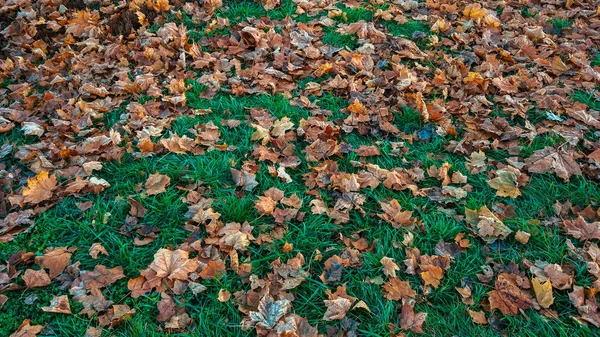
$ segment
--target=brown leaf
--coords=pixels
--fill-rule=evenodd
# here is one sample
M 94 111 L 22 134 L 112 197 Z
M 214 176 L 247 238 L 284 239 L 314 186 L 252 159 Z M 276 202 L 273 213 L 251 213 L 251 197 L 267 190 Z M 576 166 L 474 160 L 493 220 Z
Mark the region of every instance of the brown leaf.
M 50 305 L 45 307 L 41 307 L 42 310 L 46 312 L 57 313 L 67 314 L 71 314 L 70 304 L 67 295 L 64 295 L 60 296 L 53 296 L 53 299 L 51 300 Z
M 402 211 L 400 204 L 397 200 L 393 199 L 389 203 L 379 202 L 384 212 L 383 214 L 378 214 L 378 216 L 387 222 L 391 224 L 395 228 L 399 228 L 405 226 L 409 226 L 415 223 L 412 217 L 412 211 Z
M 108 254 L 105 248 L 98 242 L 94 243 L 93 243 L 88 252 L 90 256 L 94 259 L 97 259 L 99 254 L 102 254 L 108 256 Z
M 415 313 L 412 306 L 405 302 L 402 307 L 402 310 L 400 316 L 400 325 L 403 330 L 409 330 L 418 333 L 423 333 L 422 326 L 426 319 L 427 313 Z
M 384 257 L 379 261 L 382 265 L 384 274 L 389 277 L 395 277 L 396 275 L 396 271 L 400 270 L 398 266 L 394 261 L 394 259 L 388 257 Z
M 258 196 L 259 200 L 255 203 L 255 207 L 258 212 L 263 215 L 270 215 L 275 209 L 276 205 L 277 205 L 275 201 L 269 197 L 263 196 Z
M 224 262 L 216 261 L 212 260 L 208 262 L 207 266 L 203 268 L 199 274 L 199 276 L 203 279 L 211 279 L 219 276 L 224 274 L 226 270 L 225 271 L 225 266 Z
M 582 173 L 579 166 L 573 157 L 573 154 L 561 149 L 557 150 L 550 147 L 545 148 L 534 152 L 530 157 L 525 160 L 526 166 L 529 172 L 534 173 L 541 173 L 552 172 L 567 182 L 572 175 L 581 175 Z
M 439 287 L 440 282 L 444 275 L 444 270 L 438 266 L 432 265 L 428 265 L 424 266 L 422 265 L 419 267 L 423 270 L 420 274 L 425 286 L 431 285 L 435 288 Z M 426 268 L 426 270 L 423 269 Z
M 38 335 L 43 329 L 45 327 L 38 325 L 30 325 L 30 321 L 29 319 L 25 319 L 15 332 L 8 337 L 34 337 Z
M 505 225 L 502 221 L 487 208 L 487 206 L 484 206 L 478 210 L 465 209 L 465 215 L 467 223 L 474 227 L 475 231 L 482 239 L 488 243 L 492 243 L 499 239 L 503 240 L 513 231 Z
M 522 244 L 526 244 L 531 236 L 531 234 L 520 230 L 519 229 L 515 235 L 515 239 Z
M 164 293 L 161 293 L 161 300 L 157 304 L 157 308 L 159 312 L 157 319 L 162 322 L 168 321 L 170 319 L 175 315 L 175 303 L 171 297 Z
M 527 309 L 531 307 L 532 303 L 530 297 L 517 286 L 515 279 L 515 275 L 505 273 L 501 273 L 495 283 L 495 290 L 488 292 L 490 305 L 490 309 L 499 309 L 504 314 L 512 316 L 518 315 L 519 309 Z
M 102 288 L 107 286 L 125 277 L 123 273 L 123 268 L 119 266 L 109 269 L 102 265 L 96 265 L 93 271 L 80 271 L 80 277 L 86 286 L 86 289 L 97 288 Z
M 390 300 L 399 300 L 404 299 L 411 298 L 416 296 L 416 292 L 412 289 L 408 281 L 403 281 L 395 277 L 388 279 L 390 280 L 383 285 L 384 297 Z
M 36 177 L 28 179 L 27 187 L 23 191 L 24 202 L 33 204 L 37 204 L 43 201 L 49 200 L 53 194 L 52 192 L 57 188 L 57 181 L 55 175 L 50 175 L 45 171 L 41 171 Z
M 228 291 L 224 289 L 220 289 L 217 299 L 221 302 L 228 302 L 231 297 L 231 293 Z
M 150 175 L 147 180 L 145 184 L 145 188 L 148 195 L 155 195 L 166 191 L 166 186 L 170 185 L 170 178 L 166 175 L 156 173 Z
M 469 309 L 467 309 L 468 312 L 471 318 L 474 323 L 484 325 L 488 324 L 485 314 L 483 311 L 473 311 Z
M 325 305 L 327 309 L 322 319 L 328 321 L 336 320 L 340 320 L 347 316 L 346 315 L 353 302 L 346 298 L 340 297 L 333 300 L 324 300 Z
M 69 265 L 71 257 L 71 250 L 66 247 L 61 247 L 53 249 L 47 252 L 42 256 L 37 256 L 34 261 L 41 267 L 49 270 L 49 277 L 53 279 L 62 273 L 67 266 Z
M 30 288 L 44 287 L 50 284 L 51 280 L 47 273 L 43 269 L 37 270 L 27 269 L 23 275 L 22 278 L 26 286 Z
M 592 239 L 600 239 L 600 222 L 588 223 L 581 215 L 575 221 L 569 220 L 564 220 L 563 222 L 566 228 L 568 234 L 582 241 L 586 241 Z
M 158 278 L 167 278 L 170 280 L 187 280 L 189 273 L 194 272 L 198 266 L 198 262 L 195 260 L 188 259 L 189 254 L 187 251 L 179 250 L 172 251 L 165 249 L 159 249 L 154 255 L 154 260 L 149 266 L 149 268 L 155 271 Z

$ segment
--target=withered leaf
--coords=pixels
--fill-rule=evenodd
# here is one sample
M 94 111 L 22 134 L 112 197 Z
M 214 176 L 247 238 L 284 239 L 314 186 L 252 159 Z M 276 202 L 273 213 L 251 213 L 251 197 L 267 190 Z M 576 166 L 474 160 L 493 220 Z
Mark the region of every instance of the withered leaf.
M 517 286 L 515 279 L 515 275 L 505 273 L 501 273 L 495 283 L 495 290 L 488 292 L 490 305 L 491 309 L 499 309 L 503 314 L 513 316 L 517 315 L 520 309 L 529 309 L 532 305 L 531 298 Z
M 42 331 L 44 327 L 40 325 L 30 325 L 30 321 L 29 319 L 25 319 L 15 332 L 8 337 L 32 337 L 36 336 Z
M 399 278 L 393 277 L 387 282 L 383 285 L 384 295 L 387 299 L 392 300 L 398 300 L 410 298 L 416 296 L 416 292 L 412 289 L 409 282 L 400 280 Z
M 47 252 L 42 256 L 37 256 L 34 261 L 41 267 L 49 270 L 49 277 L 53 279 L 62 273 L 65 268 L 69 265 L 71 257 L 71 250 L 66 247 L 59 247 L 61 248 L 56 248 Z
M 579 216 L 575 221 L 571 220 L 564 220 L 563 222 L 567 230 L 567 234 L 572 236 L 582 241 L 586 241 L 592 239 L 600 239 L 600 221 L 589 223 L 581 216 Z
M 512 172 L 505 170 L 496 170 L 496 177 L 492 179 L 488 182 L 491 187 L 497 190 L 496 194 L 497 196 L 515 198 L 521 195 L 521 193 L 518 187 L 517 176 Z
M 531 281 L 537 301 L 542 308 L 549 308 L 554 302 L 554 297 L 552 291 L 552 285 L 549 279 L 546 282 L 542 283 L 536 278 L 533 278 Z
M 164 175 L 157 173 L 150 175 L 147 180 L 145 184 L 146 193 L 149 195 L 155 195 L 166 191 L 166 186 L 170 185 L 170 178 L 166 175 Z
M 422 325 L 423 325 L 426 319 L 427 313 L 415 313 L 414 308 L 406 302 L 403 304 L 400 316 L 400 325 L 403 330 L 409 330 L 418 333 L 423 333 Z
M 154 255 L 154 261 L 149 266 L 149 268 L 155 271 L 158 278 L 167 278 L 171 280 L 187 280 L 189 273 L 194 272 L 198 267 L 198 261 L 189 259 L 189 254 L 187 251 L 179 250 L 172 251 L 165 249 L 159 249 Z
M 43 270 L 37 270 L 27 269 L 23 275 L 22 278 L 25 283 L 26 287 L 33 288 L 44 287 L 50 284 L 51 280 L 47 273 Z
M 67 295 L 63 295 L 61 296 L 53 296 L 49 306 L 43 307 L 41 307 L 42 310 L 46 312 L 57 313 L 67 314 L 71 314 L 71 310 L 69 301 Z
M 50 174 L 46 171 L 41 171 L 36 177 L 28 179 L 27 187 L 23 191 L 24 201 L 28 203 L 35 204 L 51 199 L 53 194 L 52 192 L 57 188 L 57 181 L 55 176 Z
M 353 303 L 349 299 L 341 297 L 338 298 L 333 300 L 324 300 L 325 305 L 327 309 L 323 317 L 323 320 L 330 321 L 335 320 L 339 320 L 343 319 Z
M 258 326 L 264 328 L 269 329 L 274 327 L 280 319 L 284 316 L 290 311 L 291 307 L 291 302 L 288 300 L 280 300 L 276 301 L 269 295 L 265 295 L 260 301 L 258 305 L 258 311 L 251 311 L 249 314 L 250 319 Z

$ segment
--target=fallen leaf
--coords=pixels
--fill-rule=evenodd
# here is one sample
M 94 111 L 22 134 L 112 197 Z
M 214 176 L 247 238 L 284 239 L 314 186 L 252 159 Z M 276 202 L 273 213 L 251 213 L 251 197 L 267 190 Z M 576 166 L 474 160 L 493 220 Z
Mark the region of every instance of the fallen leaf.
M 531 281 L 537 301 L 542 308 L 548 308 L 554 303 L 554 299 L 552 291 L 552 285 L 549 279 L 546 282 L 542 283 L 536 278 L 533 278 Z
M 390 203 L 379 202 L 384 212 L 383 214 L 377 214 L 380 218 L 391 224 L 395 228 L 399 228 L 405 226 L 409 226 L 415 223 L 412 217 L 412 211 L 403 211 L 398 201 L 394 199 L 389 202 Z
M 98 242 L 94 243 L 93 243 L 88 252 L 90 256 L 94 259 L 97 259 L 99 254 L 102 254 L 108 256 L 108 253 L 104 247 Z
M 491 179 L 488 183 L 491 187 L 497 190 L 496 193 L 497 196 L 515 198 L 521 195 L 521 193 L 518 187 L 517 176 L 512 172 L 505 170 L 498 170 L 494 173 L 496 174 L 496 178 Z
M 8 337 L 32 337 L 36 336 L 42 331 L 44 327 L 39 325 L 30 325 L 30 321 L 29 319 L 25 319 L 15 332 Z
M 513 316 L 517 315 L 520 309 L 527 309 L 531 307 L 532 303 L 530 297 L 517 286 L 514 275 L 503 273 L 498 276 L 498 278 L 495 283 L 495 290 L 488 292 L 490 305 L 490 309 L 499 309 L 503 314 Z
M 23 275 L 22 278 L 26 286 L 30 288 L 35 288 L 47 286 L 51 283 L 51 280 L 47 273 L 42 269 L 38 270 L 27 269 Z
M 220 289 L 219 293 L 218 294 L 218 300 L 221 302 L 228 302 L 231 297 L 231 293 L 228 291 L 224 289 Z
M 592 239 L 600 239 L 600 221 L 589 223 L 580 215 L 575 221 L 569 220 L 564 220 L 563 222 L 567 230 L 567 234 L 572 236 L 582 241 L 586 241 Z
M 396 276 L 396 271 L 400 270 L 398 266 L 394 261 L 394 259 L 388 257 L 384 257 L 379 261 L 382 265 L 384 274 L 387 276 L 392 278 Z
M 411 298 L 416 296 L 416 292 L 412 289 L 408 281 L 403 281 L 395 277 L 391 278 L 383 285 L 384 297 L 390 300 L 399 300 L 404 299 Z
M 409 330 L 418 333 L 423 333 L 422 325 L 423 325 L 426 319 L 427 313 L 415 313 L 412 306 L 405 302 L 403 304 L 400 316 L 400 325 L 403 330 Z
M 336 320 L 340 320 L 347 316 L 346 315 L 352 304 L 352 303 L 349 299 L 341 297 L 333 300 L 324 300 L 325 305 L 327 309 L 322 319 L 328 321 Z
M 47 252 L 42 256 L 37 256 L 35 259 L 36 264 L 45 269 L 49 269 L 49 277 L 53 279 L 60 275 L 64 270 L 70 263 L 71 255 L 71 250 L 66 247 L 59 247 L 51 250 Z
M 485 314 L 483 311 L 475 311 L 468 309 L 467 310 L 473 322 L 477 324 L 484 325 L 488 324 Z
M 270 295 L 265 295 L 260 301 L 258 305 L 258 311 L 252 311 L 249 313 L 249 317 L 255 325 L 266 329 L 270 329 L 274 327 L 280 319 L 284 316 L 290 311 L 291 307 L 291 302 L 288 300 L 281 300 L 275 301 Z
M 161 278 L 166 278 L 170 280 L 187 280 L 189 273 L 194 272 L 198 267 L 198 263 L 194 260 L 188 258 L 189 254 L 187 251 L 179 250 L 172 251 L 165 249 L 159 249 L 154 255 L 154 260 L 149 266 L 149 268 L 156 272 L 156 277 Z
M 531 236 L 531 234 L 520 230 L 518 230 L 515 235 L 515 239 L 522 244 L 526 244 L 529 240 Z
M 166 191 L 166 186 L 170 185 L 170 178 L 166 175 L 156 173 L 150 175 L 147 180 L 145 184 L 146 193 L 149 195 L 155 195 Z
M 46 312 L 57 313 L 67 314 L 71 314 L 71 310 L 69 301 L 67 295 L 63 295 L 61 296 L 53 296 L 49 306 L 43 307 L 41 307 L 42 310 Z
M 25 203 L 37 204 L 43 201 L 51 199 L 53 194 L 52 192 L 57 188 L 57 181 L 55 175 L 50 175 L 45 171 L 41 171 L 36 177 L 28 179 L 27 187 L 23 189 L 23 195 Z

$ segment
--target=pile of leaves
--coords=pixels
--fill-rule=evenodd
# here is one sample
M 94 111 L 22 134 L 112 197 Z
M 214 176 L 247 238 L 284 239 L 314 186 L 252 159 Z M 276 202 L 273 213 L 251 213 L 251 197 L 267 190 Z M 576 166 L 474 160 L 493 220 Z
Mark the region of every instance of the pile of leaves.
M 426 306 L 441 306 L 434 296 L 453 271 L 460 256 L 468 256 L 474 241 L 489 251 L 500 250 L 510 239 L 525 247 L 533 234 L 510 225 L 517 217 L 511 202 L 528 202 L 525 190 L 535 175 L 551 175 L 566 183 L 578 178 L 596 185 L 600 180 L 600 99 L 596 90 L 600 83 L 599 39 L 600 5 L 592 1 L 364 1 L 259 1 L 265 12 L 292 5 L 291 15 L 279 18 L 267 16 L 231 19 L 219 15 L 235 4 L 220 1 L 130 0 L 117 2 L 106 0 L 5 0 L 0 8 L 0 159 L 0 240 L 6 248 L 17 238 L 29 235 L 40 217 L 68 197 L 100 196 L 112 190 L 110 181 L 102 172 L 109 163 L 170 155 L 203 156 L 216 152 L 235 153 L 242 144 L 227 143 L 227 135 L 249 128 L 251 149 L 232 162 L 225 185 L 234 187 L 236 198 L 253 197 L 255 213 L 270 225 L 254 226 L 252 217 L 239 222 L 220 215 L 201 180 L 190 182 L 155 171 L 150 173 L 135 195 L 128 195 L 129 213 L 125 222 L 114 225 L 137 246 L 145 246 L 166 233 L 143 222 L 148 211 L 137 198 L 158 198 L 173 187 L 183 192 L 187 210 L 182 227 L 189 231 L 189 239 L 159 248 L 147 268 L 127 277 L 120 266 L 109 268 L 100 264 L 86 271 L 71 257 L 85 247 L 51 247 L 40 253 L 35 246 L 10 255 L 0 266 L 0 309 L 8 301 L 21 301 L 19 293 L 40 287 L 57 293 L 42 312 L 78 315 L 93 322 L 87 336 L 99 336 L 137 315 L 136 308 L 107 297 L 107 286 L 126 283 L 128 298 L 158 295 L 156 325 L 167 332 L 188 331 L 196 326 L 183 295 L 205 296 L 207 282 L 235 276 L 240 281 L 235 289 L 219 289 L 218 301 L 234 303 L 244 319 L 233 323 L 260 336 L 357 336 L 362 317 L 378 318 L 359 292 L 348 293 L 345 275 L 361 267 L 381 244 L 353 225 L 371 217 L 399 235 L 393 246 L 404 259 L 381 256 L 379 274 L 366 277 L 393 306 L 399 321 L 386 327 L 392 336 L 425 332 L 427 320 Z M 554 214 L 539 214 L 533 221 L 561 236 L 569 249 L 561 264 L 518 257 L 508 262 L 489 257 L 474 279 L 463 279 L 452 306 L 462 306 L 475 324 L 488 325 L 494 332 L 506 332 L 502 318 L 537 312 L 552 324 L 574 320 L 598 333 L 600 314 L 597 302 L 600 285 L 600 201 L 589 196 L 587 204 L 555 203 Z M 235 99 L 255 95 L 279 95 L 309 114 L 302 117 L 276 114 L 265 107 L 245 105 L 243 119 L 227 116 L 188 127 L 183 135 L 174 129 L 178 120 L 212 114 L 195 104 L 225 96 Z M 414 236 L 426 237 L 431 229 L 418 205 L 407 210 L 405 204 L 422 197 L 444 215 L 462 224 L 460 234 L 427 246 L 416 246 Z M 301 251 L 285 234 L 318 214 L 336 226 L 323 239 L 323 250 Z M 326 291 L 323 316 L 317 320 L 297 315 L 298 288 L 305 282 L 318 282 Z M 475 207 L 467 201 L 474 188 L 471 178 L 483 179 L 503 202 Z M 438 153 L 420 153 L 420 160 L 410 158 L 410 145 L 432 143 L 445 138 L 444 152 L 465 161 L 464 168 Z M 52 324 L 32 324 L 28 317 L 12 336 L 30 336 L 51 332 Z M 263 170 L 282 186 L 298 182 L 302 189 L 292 192 L 260 181 Z M 91 258 L 116 255 L 98 243 L 86 248 Z M 348 102 L 338 109 L 325 109 L 320 103 L 331 96 Z M 372 14 L 369 20 L 348 18 L 347 11 L 364 8 Z M 555 296 L 568 296 L 571 314 L 556 309 Z M 264 257 L 263 246 L 288 254 L 285 259 Z M 406 36 L 393 30 L 405 25 L 425 27 Z M 331 36 L 348 37 L 354 45 L 341 46 L 330 42 Z M 483 296 L 473 294 L 474 283 L 487 285 Z M 419 128 L 411 130 L 407 117 L 412 111 Z M 343 250 L 328 250 L 327 240 L 343 245 Z M 385 166 L 376 159 L 385 155 L 394 159 Z M 393 197 L 377 198 L 379 190 L 391 191 Z M 92 207 L 90 201 L 77 205 L 82 212 Z M 585 270 L 577 270 L 571 261 L 583 261 Z M 336 233 L 337 227 L 352 231 L 352 236 Z M 76 302 L 82 309 L 73 313 L 70 304 Z

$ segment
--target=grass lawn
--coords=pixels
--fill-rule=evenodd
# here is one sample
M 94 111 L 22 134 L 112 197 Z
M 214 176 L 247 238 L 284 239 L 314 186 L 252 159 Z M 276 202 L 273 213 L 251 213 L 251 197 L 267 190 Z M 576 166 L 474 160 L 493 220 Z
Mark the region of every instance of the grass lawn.
M 139 150 L 142 128 L 134 129 L 132 103 L 146 105 L 165 101 L 145 94 L 124 95 L 122 102 L 92 120 L 94 130 L 121 132 L 123 155 L 119 160 L 106 160 L 93 175 L 111 185 L 98 193 L 66 193 L 52 199 L 50 207 L 34 215 L 35 224 L 10 241 L 0 243 L 0 266 L 21 250 L 43 256 L 50 247 L 73 247 L 71 263 L 79 262 L 79 270 L 91 271 L 98 265 L 123 268 L 124 277 L 101 289 L 107 300 L 136 310 L 118 325 L 99 327 L 101 311 L 77 315 L 85 306 L 72 298 L 73 292 L 56 280 L 43 288 L 30 288 L 17 276 L 13 281 L 19 289 L 0 292 L 8 297 L 0 311 L 0 336 L 10 336 L 25 319 L 44 327 L 39 336 L 84 336 L 90 327 L 98 327 L 102 336 L 257 336 L 257 328 L 243 329 L 242 321 L 248 318 L 238 297 L 255 288 L 254 282 L 277 279 L 276 267 L 302 254 L 306 262 L 300 267 L 304 279 L 298 286 L 278 294 L 291 293 L 293 313 L 304 318 L 324 336 L 417 336 L 418 332 L 403 328 L 402 301 L 388 299 L 381 285 L 388 281 L 381 258 L 392 258 L 400 268 L 395 274 L 417 292 L 409 301 L 415 312 L 428 314 L 422 328 L 424 336 L 595 336 L 600 332 L 593 324 L 584 325 L 573 318 L 581 315 L 568 297 L 572 289 L 554 289 L 550 312 L 531 307 L 511 316 L 490 308 L 489 295 L 498 274 L 510 271 L 529 281 L 533 276 L 530 266 L 538 262 L 559 265 L 570 272 L 574 285 L 593 291 L 598 280 L 588 270 L 589 261 L 574 253 L 572 244 L 581 249 L 588 245 L 566 234 L 557 205 L 571 204 L 579 211 L 600 206 L 600 185 L 590 175 L 572 175 L 567 181 L 550 172 L 532 173 L 520 168 L 530 180 L 519 185 L 520 197 L 499 197 L 488 181 L 517 156 L 524 160 L 546 147 L 561 148 L 567 143 L 567 131 L 538 133 L 529 140 L 515 137 L 514 148 L 487 146 L 485 166 L 473 173 L 470 154 L 451 151 L 471 130 L 463 120 L 466 115 L 447 114 L 456 127 L 455 134 L 438 132 L 441 123 L 424 120 L 414 104 L 372 102 L 376 107 L 390 106 L 391 122 L 398 130 L 397 136 L 384 132 L 339 131 L 336 142 L 349 150 L 312 162 L 305 149 L 313 142 L 297 131 L 307 120 L 318 117 L 336 127 L 343 126 L 354 98 L 345 90 L 330 88 L 319 93 L 305 89 L 315 84 L 329 83 L 337 74 L 316 75 L 299 71 L 292 79 L 296 86 L 288 92 L 263 92 L 236 94 L 232 92 L 235 82 L 222 81 L 220 90 L 210 98 L 203 97 L 211 88 L 197 80 L 213 71 L 207 68 L 195 69 L 187 59 L 185 105 L 173 110 L 163 131 L 149 137 L 154 145 L 176 136 L 193 138 L 211 122 L 219 131 L 218 145 L 200 153 L 166 151 L 145 154 Z M 329 14 L 332 24 L 322 28 L 321 43 L 351 53 L 364 46 L 365 39 L 338 31 L 339 27 L 361 21 L 372 22 L 391 39 L 413 40 L 420 49 L 433 52 L 432 39 L 449 39 L 449 35 L 431 31 L 432 22 L 406 13 L 406 23 L 382 19 L 381 14 L 392 5 L 377 1 L 361 6 L 344 5 L 343 1 L 314 13 L 296 13 L 300 2 L 285 0 L 277 7 L 266 11 L 259 1 L 227 1 L 211 15 L 213 20 L 229 20 L 229 26 L 210 29 L 211 20 L 199 21 L 186 13 L 164 12 L 164 21 L 147 26 L 150 33 L 171 22 L 186 28 L 188 39 L 208 54 L 221 52 L 210 39 L 238 38 L 242 26 L 271 28 L 267 20 L 306 23 Z M 203 248 L 190 256 L 219 256 L 228 268 L 224 275 L 200 280 L 206 291 L 167 292 L 193 321 L 184 328 L 171 329 L 158 319 L 160 302 L 166 296 L 155 290 L 134 298 L 127 284 L 152 264 L 159 249 L 175 250 L 201 240 Z M 313 200 L 321 200 L 330 208 L 348 195 L 333 184 L 310 188 L 309 179 L 327 159 L 335 163 L 339 172 L 358 176 L 371 164 L 387 171 L 421 169 L 424 177 L 415 184 L 422 193 L 416 195 L 409 189 L 393 189 L 381 184 L 352 191 L 365 198 L 361 205 L 347 212 L 348 219 L 342 222 L 324 212 L 314 212 Z M 239 253 L 239 263 L 249 264 L 255 281 L 243 273 L 235 273 L 230 252 L 218 252 L 218 244 L 210 245 L 210 225 L 194 223 L 198 230 L 190 232 L 187 197 L 191 190 L 212 201 L 211 206 L 223 223 L 250 224 L 254 239 Z M 287 118 L 294 125 L 287 129 L 290 155 L 298 157 L 298 166 L 287 168 L 288 182 L 273 172 L 282 164 L 258 159 L 255 150 L 261 145 L 252 111 L 263 109 L 276 121 Z M 6 189 L 6 196 L 18 194 L 33 175 L 30 164 L 17 159 L 16 150 L 37 144 L 40 140 L 17 127 L 0 135 L 0 144 L 13 144 L 15 154 L 2 158 L 2 173 L 17 172 L 22 178 Z M 437 287 L 426 286 L 421 275 L 406 272 L 407 250 L 417 247 L 421 255 L 449 256 L 449 265 Z M 487 243 L 465 219 L 466 209 L 477 210 L 487 206 L 514 233 L 501 240 Z M 282 191 L 285 197 L 298 196 L 302 215 L 278 223 L 273 215 L 261 211 L 255 206 L 273 187 Z M 525 129 L 527 123 L 550 128 L 544 110 L 533 104 L 521 115 L 511 114 L 498 102 L 491 118 L 508 117 L 510 126 Z M 364 302 L 365 307 L 354 307 L 344 313 L 345 319 L 323 320 L 328 308 L 324 303 L 339 286 L 345 286 L 348 295 Z M 378 215 L 389 200 L 397 200 L 402 210 L 411 211 L 416 226 L 393 226 Z M 465 196 L 442 194 L 443 183 L 433 172 L 445 164 L 451 177 L 456 171 L 466 177 L 466 183 L 451 185 L 464 188 Z M 585 104 L 588 110 L 600 110 L 600 99 L 595 88 L 580 86 L 566 96 L 569 101 Z M 331 271 L 325 261 L 353 250 L 360 262 L 344 267 L 337 280 L 325 281 Z M 247 190 L 237 184 L 230 169 L 240 170 L 248 161 L 254 161 L 257 186 Z M 72 314 L 68 315 L 42 311 L 54 296 L 69 295 Z M 165 191 L 151 196 L 145 192 L 147 179 L 156 172 L 171 178 Z M 592 152 L 582 144 L 598 144 L 598 130 L 592 127 L 582 131 L 581 141 L 574 146 L 581 154 Z M 394 66 L 380 62 L 381 69 L 428 67 L 428 60 L 406 59 L 396 63 L 387 57 Z M 567 34 L 576 19 L 549 19 L 548 25 Z M 146 210 L 130 230 L 124 229 L 131 220 L 132 199 Z M 19 100 L 7 96 L 18 88 L 5 76 L 1 88 L 7 97 L 0 107 Z M 353 149 L 374 145 L 381 152 L 375 156 L 362 156 Z M 92 259 L 88 249 L 98 242 L 109 252 Z M 449 42 L 438 50 L 447 50 L 449 57 L 460 57 L 462 50 Z M 485 312 L 487 324 L 476 324 L 467 310 Z M 470 287 L 473 301 L 466 305 L 456 288 Z M 425 101 L 444 100 L 442 92 L 428 91 Z M 494 279 L 484 283 L 477 275 L 493 270 Z M 437 59 L 423 75 L 424 80 L 432 80 Z M 514 236 L 519 230 L 531 235 L 526 244 Z M 469 242 L 464 248 L 453 245 L 460 234 Z M 600 67 L 599 53 L 590 56 L 591 66 Z M 60 189 L 75 179 L 59 177 Z M 135 244 L 147 234 L 154 239 L 143 245 Z M 248 70 L 254 63 L 247 60 L 237 71 Z M 42 82 L 39 93 L 56 90 Z M 401 97 L 401 93 L 389 91 L 381 97 Z M 526 16 L 537 21 L 532 5 Z M 41 269 L 31 263 L 16 269 Z M 481 95 L 496 103 L 499 95 Z M 222 300 L 223 290 L 231 293 L 231 299 Z M 234 79 L 234 66 L 224 75 Z M 296 102 L 302 95 L 311 105 Z M 239 126 L 228 127 L 231 120 L 240 121 Z M 36 115 L 48 124 L 53 118 Z M 281 23 L 272 31 L 288 29 Z M 130 78 L 139 75 L 132 66 Z M 356 248 L 360 239 L 368 246 Z M 337 72 L 348 77 L 349 69 Z M 269 54 L 263 62 L 274 62 Z M 274 147 L 275 136 L 266 147 Z

